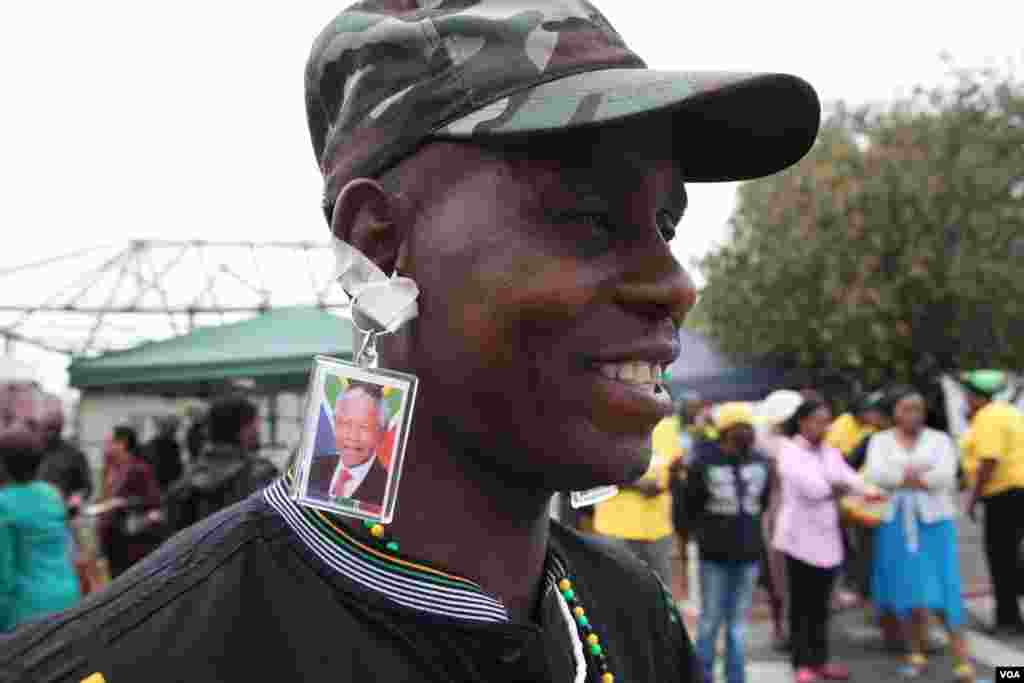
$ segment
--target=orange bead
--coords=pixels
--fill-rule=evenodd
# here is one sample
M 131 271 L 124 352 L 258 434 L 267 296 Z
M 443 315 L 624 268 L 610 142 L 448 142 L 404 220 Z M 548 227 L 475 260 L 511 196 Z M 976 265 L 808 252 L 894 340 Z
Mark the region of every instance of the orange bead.
M 381 538 L 384 534 L 385 530 L 383 525 L 377 524 L 370 529 L 371 534 L 376 538 Z
M 613 674 L 609 672 L 607 672 L 602 675 L 601 680 L 602 683 L 614 683 L 615 678 Z
M 585 615 L 585 610 L 581 607 L 577 606 L 573 611 L 575 616 L 577 617 L 581 617 Z
M 567 579 L 562 579 L 558 585 L 559 589 L 563 592 L 569 590 L 573 587 L 572 586 L 571 582 Z
M 597 635 L 592 633 L 587 636 L 586 640 L 587 640 L 588 644 L 592 645 L 596 645 L 599 643 L 599 639 Z

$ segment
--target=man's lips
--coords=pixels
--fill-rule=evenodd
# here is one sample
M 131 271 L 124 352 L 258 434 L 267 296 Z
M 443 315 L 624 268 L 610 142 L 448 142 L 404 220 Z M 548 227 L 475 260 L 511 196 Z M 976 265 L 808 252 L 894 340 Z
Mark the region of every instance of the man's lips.
M 596 370 L 609 380 L 616 380 L 630 384 L 652 384 L 660 385 L 663 381 L 664 371 L 680 354 L 680 344 L 675 338 L 662 341 L 654 341 L 634 344 L 630 346 L 606 350 L 599 354 L 588 358 L 587 363 L 588 369 Z
M 665 368 L 677 359 L 681 350 L 681 343 L 675 337 L 669 337 L 635 342 L 627 345 L 607 346 L 599 352 L 587 357 L 588 363 L 597 365 L 633 362 L 644 362 L 654 365 L 660 365 Z
M 594 376 L 597 401 L 595 417 L 602 414 L 601 422 L 607 421 L 615 431 L 649 430 L 659 421 L 672 413 L 672 402 L 670 396 L 663 386 L 665 368 L 678 357 L 680 350 L 679 341 L 673 340 L 654 341 L 606 350 L 588 359 L 587 370 Z

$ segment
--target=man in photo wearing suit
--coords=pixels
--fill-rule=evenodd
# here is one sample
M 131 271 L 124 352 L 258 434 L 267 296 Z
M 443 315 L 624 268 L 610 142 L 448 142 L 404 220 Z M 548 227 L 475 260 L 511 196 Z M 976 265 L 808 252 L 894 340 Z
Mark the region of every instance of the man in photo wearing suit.
M 389 471 L 376 456 L 386 432 L 386 421 L 381 387 L 358 384 L 350 387 L 337 398 L 335 405 L 335 453 L 317 453 L 311 466 L 308 492 L 310 496 L 330 500 L 349 498 L 377 506 L 382 506 Z

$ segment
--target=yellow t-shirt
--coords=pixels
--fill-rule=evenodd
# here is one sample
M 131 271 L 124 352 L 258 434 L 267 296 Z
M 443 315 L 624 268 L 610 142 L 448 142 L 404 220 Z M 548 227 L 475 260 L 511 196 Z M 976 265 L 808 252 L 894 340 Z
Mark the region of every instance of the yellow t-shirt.
M 838 449 L 844 456 L 849 457 L 864 438 L 876 431 L 871 425 L 861 424 L 851 413 L 844 413 L 834 420 L 825 436 L 825 442 L 829 445 Z
M 1024 414 L 1014 406 L 1002 401 L 992 401 L 975 414 L 967 431 L 961 439 L 964 472 L 970 485 L 974 487 L 978 467 L 982 459 L 994 459 L 998 463 L 982 493 L 983 498 L 1015 488 L 1024 488 Z
M 661 539 L 673 533 L 671 518 L 671 495 L 668 490 L 670 465 L 682 455 L 680 424 L 677 417 L 669 417 L 658 424 L 652 435 L 653 456 L 650 466 L 642 479 L 656 479 L 664 492 L 652 497 L 647 497 L 638 491 L 623 489 L 614 497 L 595 506 L 594 527 L 597 533 L 622 539 L 652 541 Z

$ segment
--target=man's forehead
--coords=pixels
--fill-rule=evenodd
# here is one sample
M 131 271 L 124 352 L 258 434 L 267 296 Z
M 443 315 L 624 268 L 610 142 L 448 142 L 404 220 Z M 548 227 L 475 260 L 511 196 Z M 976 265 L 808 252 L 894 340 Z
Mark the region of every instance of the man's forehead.
M 369 410 L 375 409 L 377 404 L 377 399 L 361 391 L 350 391 L 344 393 L 339 397 L 337 402 L 339 405 L 346 404 L 358 403 L 360 407 Z

